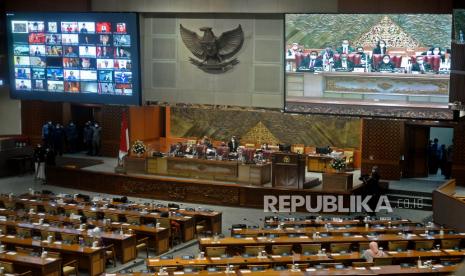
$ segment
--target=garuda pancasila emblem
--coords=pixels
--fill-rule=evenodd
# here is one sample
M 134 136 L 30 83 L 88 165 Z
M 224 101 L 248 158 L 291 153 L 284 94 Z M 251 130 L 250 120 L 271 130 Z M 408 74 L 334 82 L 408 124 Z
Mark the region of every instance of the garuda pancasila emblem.
M 240 51 L 244 41 L 244 34 L 241 25 L 234 29 L 223 33 L 219 38 L 214 35 L 211 27 L 203 27 L 199 29 L 204 32 L 202 37 L 196 33 L 183 27 L 181 23 L 180 28 L 180 34 L 185 45 L 198 60 L 193 58 L 189 58 L 190 62 L 202 70 L 208 73 L 222 73 L 227 71 L 240 62 L 235 58 L 232 57 Z

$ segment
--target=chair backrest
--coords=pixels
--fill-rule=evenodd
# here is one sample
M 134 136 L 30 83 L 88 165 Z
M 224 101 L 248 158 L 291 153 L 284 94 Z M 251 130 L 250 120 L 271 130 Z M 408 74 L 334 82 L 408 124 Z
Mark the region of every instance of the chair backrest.
M 160 217 L 162 218 L 157 218 L 157 221 L 160 225 L 160 227 L 166 228 L 170 229 L 171 228 L 170 219 L 168 218 Z
M 389 241 L 388 244 L 388 250 L 391 251 L 398 251 L 399 249 L 403 251 L 405 251 L 407 249 L 408 241 Z
M 9 273 L 14 273 L 13 263 L 9 262 L 0 261 L 0 267 L 3 267 L 4 268 L 4 272 Z
M 226 247 L 206 247 L 206 256 L 211 257 L 219 257 L 225 254 L 226 254 Z
M 359 247 L 359 251 L 362 252 L 363 252 L 368 249 L 369 249 L 369 243 L 365 242 L 362 242 L 358 243 Z
M 15 250 L 16 252 L 30 255 L 31 254 L 35 251 L 34 250 L 33 248 L 28 248 L 17 246 L 15 246 Z
M 97 212 L 90 211 L 84 210 L 83 211 L 84 216 L 88 218 L 97 219 Z
M 373 263 L 375 266 L 388 265 L 392 265 L 393 261 L 393 258 L 391 257 L 378 257 L 380 258 L 375 258 L 373 259 Z
M 370 267 L 374 265 L 373 262 L 352 262 L 352 267 Z
M 308 253 L 313 254 L 317 254 L 321 249 L 321 244 L 301 244 L 301 253 L 303 254 Z
M 434 241 L 430 240 L 431 241 L 415 241 L 415 250 L 429 250 L 433 248 Z
M 46 240 L 48 237 L 48 236 L 52 236 L 55 240 L 56 234 L 55 236 L 55 232 L 45 230 L 41 230 L 41 236 L 42 240 Z
M 65 233 L 61 233 L 61 237 L 62 241 L 69 243 L 74 244 L 78 242 L 78 235 Z
M 19 227 L 17 227 L 16 230 L 16 234 L 21 237 L 26 238 L 30 238 L 31 236 L 31 229 Z
M 373 54 L 372 59 L 373 66 L 376 70 L 378 68 L 379 64 L 381 61 L 383 56 L 380 54 Z
M 131 216 L 127 215 L 126 218 L 127 223 L 132 224 L 140 224 L 140 217 L 136 216 Z
M 259 252 L 263 251 L 265 250 L 265 246 L 245 246 L 245 250 L 244 253 L 250 255 L 257 256 Z
M 349 60 L 353 62 L 355 66 L 356 65 L 359 65 L 361 62 L 361 57 L 363 57 L 359 54 L 358 53 L 354 54 L 350 54 L 349 56 Z M 353 56 L 352 59 L 350 59 L 351 55 Z
M 349 252 L 350 250 L 351 243 L 331 243 L 330 245 L 330 249 L 332 253 L 337 253 L 342 251 Z
M 278 255 L 289 254 L 290 256 L 292 249 L 292 245 L 272 245 L 272 254 L 274 255 Z
M 105 217 L 110 219 L 113 222 L 118 222 L 120 221 L 119 216 L 119 214 L 115 213 L 109 213 L 105 214 Z
M 441 248 L 446 249 L 460 248 L 461 240 L 459 239 L 442 239 L 441 242 Z
M 397 69 L 398 68 L 401 66 L 402 59 L 402 56 L 394 55 L 396 56 L 391 56 L 391 61 Z

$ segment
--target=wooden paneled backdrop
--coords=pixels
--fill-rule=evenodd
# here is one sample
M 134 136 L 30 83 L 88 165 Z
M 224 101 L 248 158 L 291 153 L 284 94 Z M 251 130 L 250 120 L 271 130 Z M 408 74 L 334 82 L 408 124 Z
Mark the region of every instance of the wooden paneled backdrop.
M 404 121 L 398 120 L 386 120 L 364 119 L 362 121 L 362 144 L 361 148 L 362 154 L 362 174 L 368 174 L 374 165 L 378 166 L 382 178 L 396 180 L 400 179 L 401 173 L 401 156 L 403 151 L 404 141 Z

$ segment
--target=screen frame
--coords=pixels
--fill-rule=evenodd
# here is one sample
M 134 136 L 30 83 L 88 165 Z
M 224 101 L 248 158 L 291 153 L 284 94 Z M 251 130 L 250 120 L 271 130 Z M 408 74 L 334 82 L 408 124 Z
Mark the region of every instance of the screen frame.
M 385 14 L 406 15 L 447 15 L 451 16 L 451 30 L 450 37 L 451 41 L 450 50 L 453 55 L 452 50 L 454 26 L 453 24 L 454 16 L 453 12 L 451 13 L 430 13 L 408 12 L 386 13 L 388 12 L 376 12 L 370 13 L 364 12 L 360 13 L 348 12 L 288 12 L 283 14 L 283 49 L 282 53 L 283 63 L 283 92 L 284 90 L 282 111 L 285 113 L 294 114 L 312 114 L 319 115 L 338 116 L 357 117 L 361 118 L 365 117 L 392 118 L 392 115 L 385 115 L 383 114 L 375 115 L 369 112 L 371 114 L 353 113 L 346 112 L 340 113 L 330 113 L 306 111 L 297 111 L 288 109 L 287 91 L 286 50 L 287 43 L 286 36 L 286 19 L 288 15 L 322 15 L 326 14 L 331 15 L 381 15 Z M 356 106 L 361 108 L 369 110 L 371 106 L 362 104 L 334 103 L 334 101 L 342 100 L 337 98 L 327 98 L 326 100 L 319 103 L 307 103 L 307 105 L 336 105 L 342 109 L 349 106 L 352 107 Z M 406 107 L 402 106 L 402 102 L 399 102 L 399 105 L 394 108 L 408 110 L 425 110 L 424 108 L 410 107 Z M 381 105 L 376 108 L 389 110 L 393 106 L 389 105 Z M 426 117 L 425 120 L 429 120 L 433 119 L 441 121 L 451 121 L 447 119 Z M 412 117 L 407 116 L 394 116 L 395 118 L 402 119 L 412 119 Z M 439 113 L 445 112 L 453 113 L 449 109 L 445 109 Z M 437 110 L 437 108 L 425 108 L 432 111 Z M 450 101 L 450 84 L 449 86 L 449 103 Z M 423 119 L 421 118 L 413 117 L 415 119 Z
M 135 12 L 36 12 L 23 12 L 7 11 L 5 14 L 6 37 L 8 61 L 8 70 L 10 86 L 9 89 L 10 98 L 22 100 L 36 100 L 58 102 L 66 102 L 88 104 L 127 105 L 133 105 L 140 106 L 142 99 L 141 60 L 140 29 L 140 18 L 139 13 Z M 47 21 L 47 16 L 57 16 L 57 22 L 68 20 L 67 19 L 80 22 L 92 21 L 97 22 L 105 19 L 98 19 L 110 15 L 127 17 L 126 21 L 133 21 L 134 25 L 127 34 L 131 35 L 131 48 L 137 51 L 137 55 L 133 55 L 131 59 L 132 67 L 132 78 L 133 90 L 131 96 L 121 95 L 112 95 L 93 93 L 78 93 L 60 92 L 38 91 L 30 91 L 16 90 L 14 70 L 14 63 L 12 22 L 14 20 L 34 21 L 30 19 L 34 17 L 45 18 L 40 20 Z M 98 75 L 96 82 L 98 87 Z M 136 93 L 134 87 L 138 87 Z M 95 71 L 99 72 L 96 67 Z M 79 20 L 75 19 L 79 16 Z M 114 31 L 110 34 L 114 35 Z

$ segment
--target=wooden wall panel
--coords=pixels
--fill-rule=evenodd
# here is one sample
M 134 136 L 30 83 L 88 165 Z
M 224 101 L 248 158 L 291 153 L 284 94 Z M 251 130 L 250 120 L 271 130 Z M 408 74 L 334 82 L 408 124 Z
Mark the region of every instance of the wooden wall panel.
M 128 113 L 128 108 L 123 106 L 114 106 L 106 105 L 101 107 L 101 120 L 100 120 L 102 128 L 102 142 L 101 155 L 107 156 L 116 157 L 118 154 L 120 139 L 121 120 L 123 111 Z
M 152 148 L 155 150 L 160 150 L 160 142 L 159 140 L 162 136 L 164 131 L 164 123 L 163 108 L 158 106 L 145 106 L 141 107 L 129 107 L 129 121 L 130 139 L 131 143 L 136 140 L 141 140 L 145 142 Z
M 456 178 L 456 185 L 465 186 L 465 122 L 461 121 L 454 129 L 454 136 L 453 155 L 452 178 Z
M 62 118 L 63 112 L 61 103 L 53 102 L 29 101 L 21 101 L 21 116 L 22 134 L 28 136 L 33 144 L 40 143 L 42 142 L 41 133 L 43 124 L 50 119 L 54 122 L 62 122 Z
M 363 174 L 368 174 L 371 170 L 372 166 L 378 165 L 382 179 L 396 180 L 400 179 L 401 173 L 401 165 L 400 158 L 403 151 L 404 137 L 404 122 L 395 120 L 386 120 L 364 119 L 362 121 L 362 139 L 361 143 L 362 159 L 361 169 Z

